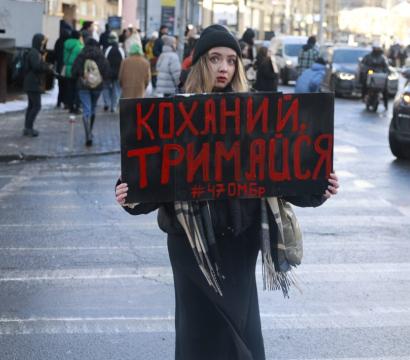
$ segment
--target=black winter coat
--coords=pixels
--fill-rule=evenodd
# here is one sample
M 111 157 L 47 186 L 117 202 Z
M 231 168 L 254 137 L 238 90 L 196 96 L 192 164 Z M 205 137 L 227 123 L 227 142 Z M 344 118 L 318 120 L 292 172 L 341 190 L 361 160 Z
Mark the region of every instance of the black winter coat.
M 110 69 L 109 64 L 99 47 L 91 45 L 86 45 L 77 57 L 73 64 L 72 69 L 72 78 L 77 79 L 77 88 L 80 90 L 85 88 L 81 79 L 84 74 L 84 62 L 88 59 L 94 60 L 97 65 L 103 80 L 109 80 L 110 76 Z M 93 90 L 101 90 L 103 86 L 103 82 L 101 84 Z
M 118 79 L 120 67 L 122 62 L 124 58 L 124 53 L 120 51 L 118 44 L 114 44 L 112 45 L 106 49 L 106 57 L 109 63 L 110 69 L 110 79 L 112 80 L 116 80 Z
M 35 34 L 32 40 L 32 47 L 26 56 L 24 66 L 24 70 L 25 74 L 23 86 L 24 91 L 29 92 L 40 92 L 40 93 L 45 91 L 45 75 L 47 72 L 51 72 L 50 66 L 42 59 L 41 48 L 42 43 L 45 37 L 41 34 Z
M 257 69 L 256 81 L 254 85 L 255 90 L 262 91 L 277 91 L 278 79 L 278 75 L 274 72 L 272 64 L 270 58 L 264 58 L 261 62 L 257 64 Z
M 256 262 L 260 248 L 259 235 L 261 224 L 259 199 L 229 199 L 209 201 L 211 218 L 220 257 L 221 270 L 225 277 L 222 283 L 223 296 L 219 296 L 207 283 L 196 262 L 187 237 L 175 214 L 174 203 L 141 203 L 133 208 L 123 207 L 131 215 L 145 214 L 158 209 L 158 223 L 160 228 L 168 234 L 168 251 L 173 273 L 175 294 L 175 360 L 266 360 L 260 319 L 255 272 Z M 297 206 L 320 206 L 326 199 L 322 196 L 306 195 L 306 196 L 290 196 L 285 199 Z
M 220 258 L 220 267 L 225 277 L 222 283 L 223 296 L 219 296 L 207 283 L 196 262 L 188 240 L 175 215 L 173 203 L 161 204 L 141 204 L 132 209 L 125 207 L 126 211 L 135 215 L 152 211 L 159 207 L 158 222 L 161 229 L 168 233 L 168 251 L 173 273 L 175 294 L 175 360 L 265 360 L 265 354 L 259 309 L 255 271 L 256 263 L 260 247 L 260 199 L 235 199 L 210 201 L 211 216 Z M 317 206 L 324 202 L 324 196 L 287 197 L 291 203 L 301 206 Z

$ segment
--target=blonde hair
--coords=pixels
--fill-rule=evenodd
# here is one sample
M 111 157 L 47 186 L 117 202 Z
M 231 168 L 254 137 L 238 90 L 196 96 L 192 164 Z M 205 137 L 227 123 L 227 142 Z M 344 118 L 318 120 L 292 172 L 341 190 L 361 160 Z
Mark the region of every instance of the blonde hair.
M 189 74 L 185 83 L 184 88 L 185 92 L 190 93 L 209 93 L 213 91 L 214 86 L 213 77 L 209 76 L 210 70 L 207 56 L 203 55 L 199 59 L 195 64 L 191 66 Z M 248 91 L 248 85 L 243 64 L 241 59 L 238 56 L 234 75 L 230 84 L 229 84 L 234 92 L 244 92 Z

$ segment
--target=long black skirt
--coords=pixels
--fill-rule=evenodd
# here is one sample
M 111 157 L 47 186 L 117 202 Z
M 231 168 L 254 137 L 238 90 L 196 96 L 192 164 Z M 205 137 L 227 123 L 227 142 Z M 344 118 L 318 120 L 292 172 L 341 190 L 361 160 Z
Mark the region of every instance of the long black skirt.
M 225 279 L 222 284 L 223 296 L 218 295 L 208 284 L 197 266 L 187 238 L 184 236 L 168 235 L 168 249 L 174 277 L 175 297 L 176 308 L 175 313 L 176 342 L 175 355 L 175 360 L 265 360 L 264 346 L 261 328 L 255 273 L 256 262 L 260 246 L 255 233 L 255 229 L 250 228 L 238 237 L 225 238 L 216 238 L 221 256 L 221 266 Z

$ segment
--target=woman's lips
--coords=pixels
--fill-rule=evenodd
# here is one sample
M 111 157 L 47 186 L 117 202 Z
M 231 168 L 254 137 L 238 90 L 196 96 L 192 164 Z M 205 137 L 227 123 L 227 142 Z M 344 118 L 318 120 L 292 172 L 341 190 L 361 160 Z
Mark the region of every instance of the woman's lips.
M 218 82 L 226 82 L 227 80 L 227 78 L 223 77 L 218 77 L 216 78 Z

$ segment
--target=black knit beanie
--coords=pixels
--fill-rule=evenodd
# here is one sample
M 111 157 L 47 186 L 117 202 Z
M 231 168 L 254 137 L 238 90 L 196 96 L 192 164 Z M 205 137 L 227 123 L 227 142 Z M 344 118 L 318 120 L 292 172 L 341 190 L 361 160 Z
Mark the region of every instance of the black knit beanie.
M 214 24 L 204 29 L 195 45 L 194 51 L 193 53 L 192 64 L 195 64 L 201 56 L 211 49 L 215 47 L 227 47 L 233 49 L 237 53 L 238 57 L 241 57 L 241 50 L 238 42 L 234 36 L 224 27 L 218 24 Z

